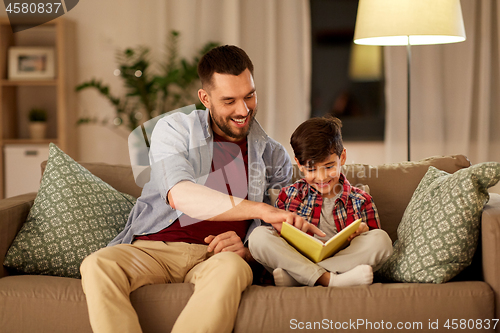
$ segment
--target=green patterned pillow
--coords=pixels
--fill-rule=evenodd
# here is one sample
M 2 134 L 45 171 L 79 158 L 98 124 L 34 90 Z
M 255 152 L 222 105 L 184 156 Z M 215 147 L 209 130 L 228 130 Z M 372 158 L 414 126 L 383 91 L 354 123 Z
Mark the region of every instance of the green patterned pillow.
M 450 280 L 470 264 L 477 247 L 480 228 L 480 217 L 484 206 L 489 199 L 488 188 L 496 184 L 500 178 L 500 163 L 490 162 L 475 165 L 458 171 L 452 174 L 430 167 L 415 191 L 405 212 L 397 231 L 398 239 L 394 244 L 394 253 L 378 272 L 381 277 L 389 280 L 403 282 L 442 283 Z
M 84 168 L 63 152 L 55 145 L 51 143 L 46 169 L 43 175 L 39 191 L 25 223 L 9 249 L 3 265 L 25 273 L 51 275 L 76 278 L 80 278 L 79 267 L 84 258 L 90 254 L 105 246 L 123 229 L 136 199 L 130 195 L 119 192 Z

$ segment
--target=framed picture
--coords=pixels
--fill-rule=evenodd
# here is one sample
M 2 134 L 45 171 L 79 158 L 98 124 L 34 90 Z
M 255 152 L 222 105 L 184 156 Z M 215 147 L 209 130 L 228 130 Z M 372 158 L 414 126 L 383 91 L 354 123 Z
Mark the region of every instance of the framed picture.
M 9 47 L 9 65 L 8 78 L 11 80 L 46 80 L 55 78 L 55 70 L 54 47 Z

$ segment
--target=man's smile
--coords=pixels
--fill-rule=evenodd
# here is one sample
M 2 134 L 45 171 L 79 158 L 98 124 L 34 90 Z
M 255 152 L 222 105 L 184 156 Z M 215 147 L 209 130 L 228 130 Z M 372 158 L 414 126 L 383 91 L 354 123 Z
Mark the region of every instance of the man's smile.
M 234 118 L 230 119 L 239 127 L 244 127 L 246 125 L 247 121 L 248 117 L 249 119 L 250 114 L 243 118 L 237 118 L 239 119 Z

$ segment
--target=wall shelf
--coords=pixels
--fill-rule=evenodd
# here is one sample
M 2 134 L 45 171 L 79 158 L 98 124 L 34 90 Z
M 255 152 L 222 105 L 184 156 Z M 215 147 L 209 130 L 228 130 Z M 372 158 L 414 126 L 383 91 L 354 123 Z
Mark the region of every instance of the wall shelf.
M 76 108 L 75 104 L 76 68 L 75 26 L 71 21 L 63 18 L 58 18 L 39 26 L 15 33 L 12 32 L 8 18 L 4 17 L 0 19 L 0 180 L 0 198 L 12 195 L 13 191 L 6 188 L 11 183 L 6 181 L 20 176 L 6 173 L 16 173 L 16 169 L 23 170 L 34 170 L 39 173 L 39 161 L 47 152 L 48 145 L 51 141 L 73 158 L 77 160 L 76 129 Z M 34 79 L 12 80 L 8 79 L 9 47 L 54 47 L 56 77 L 52 79 Z M 40 140 L 30 139 L 28 116 L 30 108 L 44 108 L 48 111 L 47 132 L 47 138 Z M 26 148 L 31 151 L 36 148 L 40 151 L 39 158 L 35 159 L 16 156 L 14 147 L 22 150 Z M 33 184 L 23 184 L 24 188 L 32 186 L 35 191 L 38 187 L 38 181 Z
M 3 144 L 7 145 L 7 144 L 11 145 L 16 144 L 22 145 L 27 144 L 31 145 L 32 144 L 44 144 L 48 145 L 51 143 L 58 145 L 58 141 L 57 138 L 49 138 L 45 139 L 5 139 L 3 140 Z
M 3 79 L 5 80 L 1 80 L 0 84 L 3 86 L 57 86 L 58 82 L 56 78 L 56 80 L 9 80 Z

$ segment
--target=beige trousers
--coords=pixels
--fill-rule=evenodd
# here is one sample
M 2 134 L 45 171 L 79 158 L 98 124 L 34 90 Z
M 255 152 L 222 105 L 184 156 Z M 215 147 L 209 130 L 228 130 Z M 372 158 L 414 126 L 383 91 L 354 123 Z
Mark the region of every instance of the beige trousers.
M 230 252 L 222 252 L 215 255 L 207 252 L 207 246 L 203 245 L 172 242 L 148 241 L 137 240 L 131 245 L 125 244 L 104 248 L 88 256 L 81 265 L 82 285 L 86 295 L 91 326 L 95 333 L 126 332 L 142 332 L 137 315 L 130 301 L 129 294 L 143 285 L 166 283 L 193 283 L 195 287 L 193 294 L 174 325 L 172 332 L 232 332 L 242 292 L 252 281 L 252 272 L 248 264 L 237 254 Z

